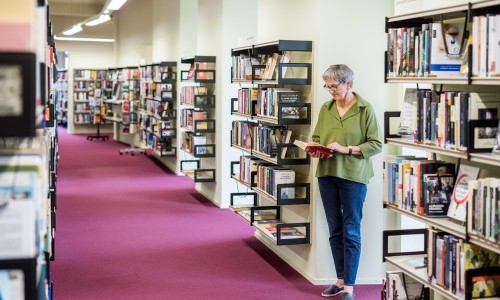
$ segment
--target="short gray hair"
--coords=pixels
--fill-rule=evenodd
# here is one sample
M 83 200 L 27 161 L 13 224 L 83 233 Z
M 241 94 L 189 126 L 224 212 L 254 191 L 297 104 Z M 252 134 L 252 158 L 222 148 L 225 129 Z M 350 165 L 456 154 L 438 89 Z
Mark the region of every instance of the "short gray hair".
M 323 74 L 323 80 L 333 80 L 338 82 L 339 83 L 345 83 L 350 82 L 352 83 L 354 78 L 354 74 L 352 70 L 346 65 L 342 64 L 338 64 L 336 65 L 332 65 L 329 67 L 327 69 Z

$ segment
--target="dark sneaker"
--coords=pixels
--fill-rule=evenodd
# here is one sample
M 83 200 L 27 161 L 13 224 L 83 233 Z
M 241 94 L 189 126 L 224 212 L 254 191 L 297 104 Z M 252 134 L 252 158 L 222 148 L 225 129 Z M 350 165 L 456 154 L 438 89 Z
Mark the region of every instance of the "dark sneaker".
M 332 286 L 323 291 L 321 295 L 324 297 L 332 297 L 339 294 L 343 292 L 343 287 L 339 287 L 335 285 L 332 285 Z
M 349 293 L 344 293 L 341 299 L 344 300 L 353 300 L 355 299 L 353 294 Z

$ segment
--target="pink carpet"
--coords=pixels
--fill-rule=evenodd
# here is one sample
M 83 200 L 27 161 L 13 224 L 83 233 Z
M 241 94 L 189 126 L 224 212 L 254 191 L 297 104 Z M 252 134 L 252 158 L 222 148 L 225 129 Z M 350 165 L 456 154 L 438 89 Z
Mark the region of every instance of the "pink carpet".
M 111 141 L 87 141 L 85 137 L 69 135 L 61 128 L 59 138 L 60 159 L 57 188 L 58 198 L 55 259 L 51 269 L 54 282 L 54 300 L 121 299 L 319 299 L 324 286 L 314 286 L 253 237 L 253 228 L 231 211 L 220 209 L 194 191 L 194 181 L 184 177 L 179 177 L 161 167 L 153 160 L 144 156 L 120 156 L 118 152 L 124 145 Z M 379 300 L 380 286 L 356 286 L 357 300 Z

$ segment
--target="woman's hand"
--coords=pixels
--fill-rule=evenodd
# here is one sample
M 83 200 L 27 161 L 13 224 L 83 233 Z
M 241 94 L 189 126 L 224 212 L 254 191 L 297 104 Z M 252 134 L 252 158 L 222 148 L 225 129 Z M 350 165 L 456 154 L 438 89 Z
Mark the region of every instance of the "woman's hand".
M 341 145 L 336 142 L 335 142 L 328 145 L 327 144 L 327 148 L 334 150 L 336 152 L 344 154 L 348 154 L 349 152 L 349 148 Z

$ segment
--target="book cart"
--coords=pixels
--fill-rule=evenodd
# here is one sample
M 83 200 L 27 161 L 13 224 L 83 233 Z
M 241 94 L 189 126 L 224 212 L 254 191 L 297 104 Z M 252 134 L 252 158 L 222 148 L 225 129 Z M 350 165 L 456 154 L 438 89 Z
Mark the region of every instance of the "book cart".
M 389 35 L 389 45 L 385 55 L 385 82 L 390 83 L 415 85 L 419 96 L 415 114 L 410 117 L 415 123 L 413 136 L 400 136 L 394 133 L 393 118 L 403 119 L 408 116 L 401 111 L 384 113 L 384 141 L 389 145 L 425 151 L 435 173 L 448 162 L 454 164 L 455 189 L 458 180 L 457 176 L 462 164 L 476 166 L 493 178 L 499 178 L 500 156 L 491 153 L 492 144 L 484 144 L 479 132 L 485 128 L 495 129 L 498 125 L 498 114 L 487 120 L 469 116 L 474 109 L 468 93 L 480 92 L 500 95 L 500 78 L 476 72 L 478 43 L 485 49 L 484 44 L 473 38 L 485 33 L 477 30 L 474 19 L 484 18 L 483 16 L 500 14 L 500 1 L 483 1 L 478 2 L 386 18 L 386 31 Z M 500 270 L 498 259 L 500 248 L 498 232 L 498 198 L 494 204 L 485 198 L 477 198 L 477 190 L 471 188 L 471 181 L 465 186 L 467 203 L 466 215 L 463 221 L 448 217 L 446 213 L 438 218 L 430 216 L 431 206 L 425 199 L 430 194 L 424 189 L 428 186 L 419 177 L 424 167 L 411 157 L 384 158 L 384 209 L 425 223 L 425 229 L 407 229 L 385 230 L 383 236 L 383 261 L 427 287 L 432 298 L 438 295 L 447 299 L 474 299 L 480 297 L 500 297 L 491 290 L 498 289 Z M 470 33 L 473 43 L 466 43 L 468 37 L 465 33 L 463 51 L 453 56 L 448 48 L 445 60 L 439 60 L 439 54 L 431 53 L 433 40 L 429 41 L 426 36 L 444 35 L 444 44 L 447 45 L 453 34 L 448 31 L 450 22 L 456 24 Z M 397 36 L 396 44 L 401 37 L 416 36 L 413 44 L 408 44 L 408 60 L 399 58 L 391 46 L 391 36 Z M 404 236 L 421 237 L 423 241 L 419 250 L 411 251 L 401 251 L 398 239 Z M 439 69 L 447 64 L 457 64 L 456 73 L 446 74 L 446 69 Z M 477 226 L 489 217 L 489 229 L 478 230 Z M 485 259 L 471 267 L 476 251 Z M 445 100 L 440 114 L 437 104 L 444 96 Z M 457 205 L 454 192 L 448 205 Z M 495 192 L 493 188 L 489 197 L 498 197 L 498 186 Z M 425 262 L 420 266 L 411 263 L 418 260 Z M 390 185 L 392 180 L 401 187 L 402 192 L 394 185 Z M 492 211 L 496 205 L 496 212 L 487 217 Z M 415 182 L 410 178 L 417 173 Z M 432 87 L 424 90 L 421 85 Z M 428 98 L 431 104 L 425 107 Z M 458 36 L 458 46 L 462 42 Z M 433 99 L 438 99 L 434 107 Z M 430 54 L 430 60 L 424 57 Z M 468 251 L 471 247 L 477 250 Z M 381 299 L 389 299 L 383 295 Z
M 148 150 L 156 157 L 175 157 L 177 148 L 174 144 L 177 135 L 175 124 L 177 117 L 175 104 L 176 100 L 177 66 L 177 62 L 162 62 L 160 63 L 140 66 L 141 73 L 139 121 L 140 121 L 140 139 L 141 147 Z
M 180 116 L 180 126 L 182 141 L 180 149 L 183 153 L 180 163 L 180 169 L 182 173 L 191 178 L 198 183 L 215 182 L 216 178 L 215 160 L 216 156 L 215 139 L 216 122 L 215 118 L 216 96 L 215 86 L 216 78 L 216 56 L 194 56 L 192 57 L 180 58 L 184 68 L 180 70 L 180 75 L 181 89 L 179 110 Z
M 293 145 L 293 138 L 309 140 L 311 120 L 311 103 L 312 41 L 280 40 L 278 41 L 231 49 L 232 65 L 231 83 L 238 85 L 238 97 L 231 99 L 231 113 L 234 117 L 231 133 L 231 146 L 242 153 L 239 160 L 231 162 L 231 175 L 239 187 L 247 191 L 231 194 L 230 208 L 256 228 L 256 234 L 274 245 L 287 245 L 310 244 L 310 222 L 308 213 L 310 200 L 310 157 L 303 151 Z

